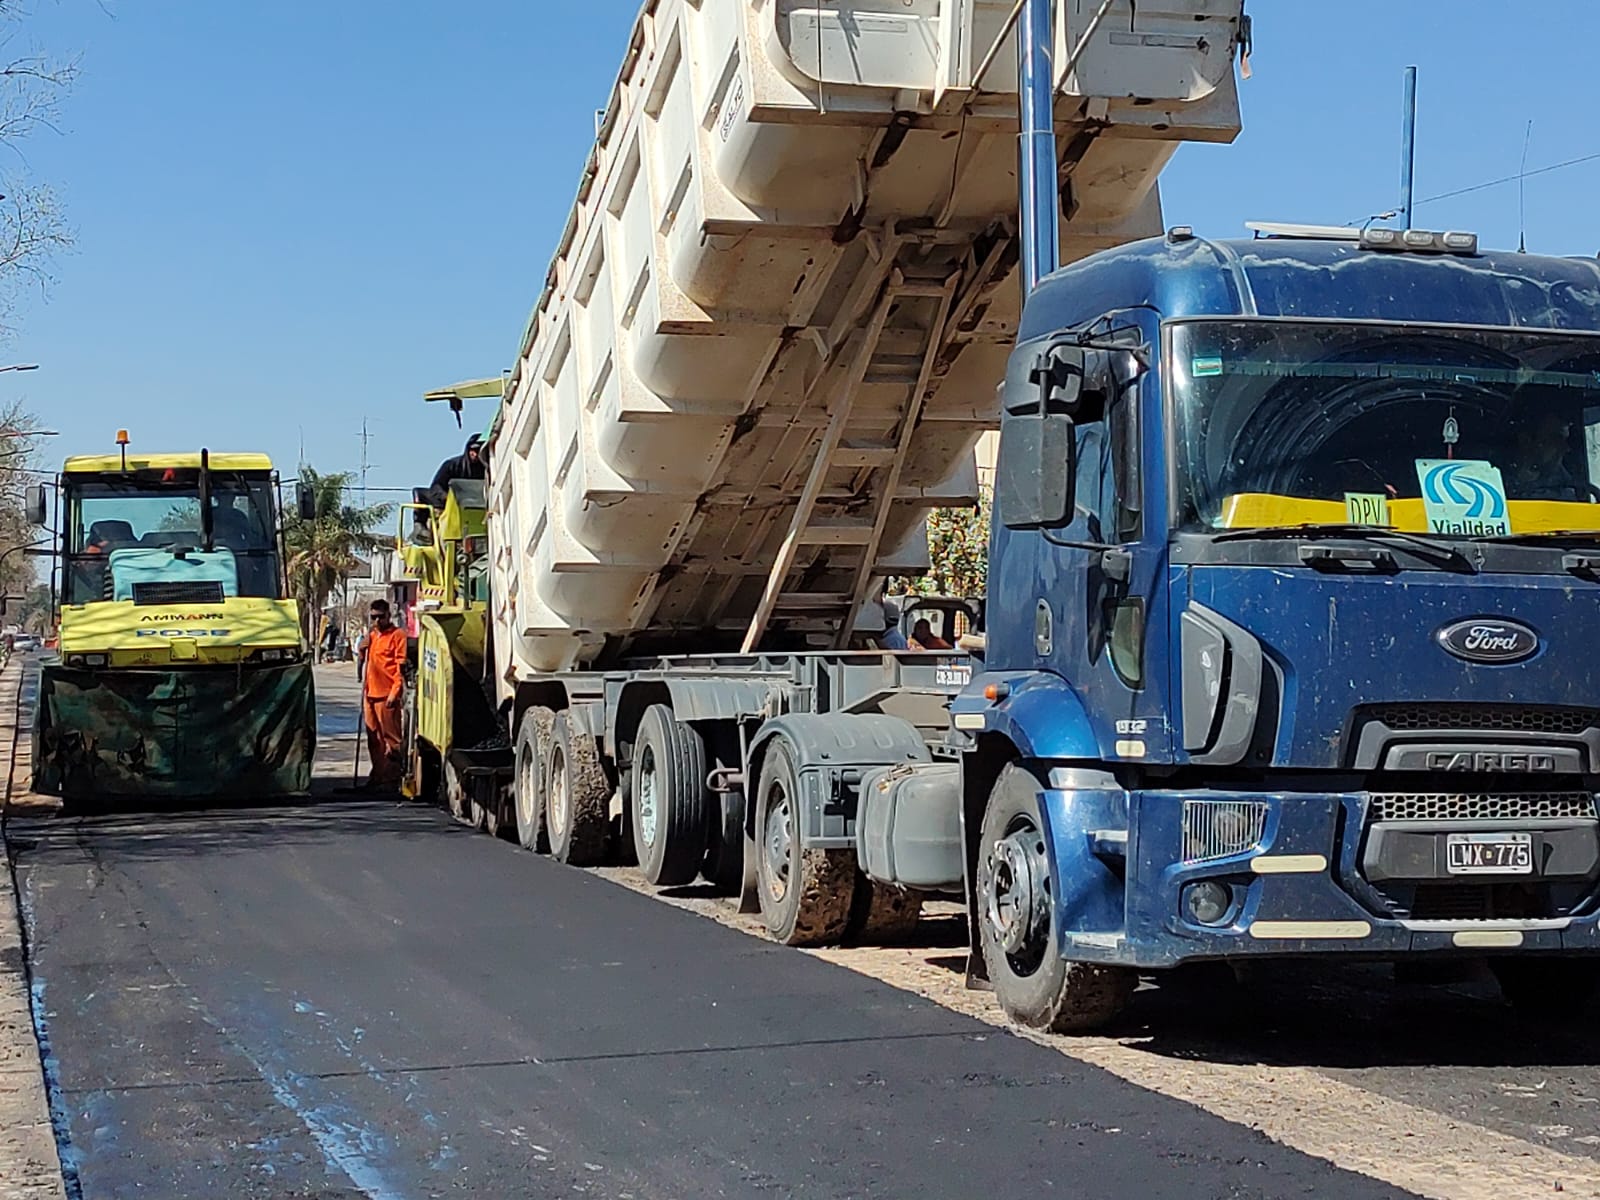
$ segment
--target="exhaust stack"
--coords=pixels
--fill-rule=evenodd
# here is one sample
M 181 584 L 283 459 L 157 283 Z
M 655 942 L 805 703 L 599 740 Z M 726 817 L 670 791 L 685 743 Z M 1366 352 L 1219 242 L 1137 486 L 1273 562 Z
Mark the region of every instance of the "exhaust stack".
M 1054 41 L 1054 5 L 1052 0 L 1026 0 L 1017 32 L 1019 89 L 1019 199 L 1022 289 L 1024 301 L 1041 279 L 1058 268 L 1060 252 L 1056 141 L 1053 116 L 1054 84 L 1052 53 Z

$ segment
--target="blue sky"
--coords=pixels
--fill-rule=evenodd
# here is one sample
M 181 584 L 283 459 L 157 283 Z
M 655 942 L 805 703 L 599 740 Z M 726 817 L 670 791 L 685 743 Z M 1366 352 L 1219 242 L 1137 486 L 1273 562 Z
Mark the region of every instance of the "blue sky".
M 290 468 L 301 453 L 324 471 L 357 467 L 365 417 L 373 486 L 425 482 L 460 439 L 447 413 L 419 403 L 422 389 L 506 367 L 540 287 L 637 7 L 636 0 L 477 0 L 449 5 L 398 0 L 36 0 L 23 40 L 81 58 L 82 78 L 67 102 L 60 135 L 42 133 L 24 146 L 27 171 L 57 187 L 79 240 L 45 299 L 29 297 L 1 354 L 42 368 L 0 379 L 58 431 L 49 456 L 107 447 L 119 425 L 146 447 L 264 448 Z M 1419 198 L 1516 173 L 1531 118 L 1530 168 L 1600 151 L 1591 98 L 1600 9 L 1592 0 L 1547 0 L 1515 6 L 1489 0 L 1255 0 L 1255 76 L 1242 85 L 1245 131 L 1233 146 L 1182 148 L 1163 179 L 1167 221 L 1230 237 L 1250 218 L 1345 224 L 1396 204 L 1402 68 L 1420 67 Z M 1586 256 L 1600 249 L 1591 196 L 1600 181 L 1600 160 L 1526 181 L 1528 249 Z M 1518 189 L 1506 185 L 1417 208 L 1418 225 L 1475 229 L 1493 246 L 1517 244 Z

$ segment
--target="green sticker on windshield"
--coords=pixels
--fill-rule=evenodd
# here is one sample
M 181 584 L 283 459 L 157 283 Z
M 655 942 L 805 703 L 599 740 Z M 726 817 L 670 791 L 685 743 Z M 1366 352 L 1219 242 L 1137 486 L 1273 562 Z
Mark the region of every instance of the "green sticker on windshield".
M 1194 377 L 1205 377 L 1220 376 L 1223 372 L 1223 359 L 1219 356 L 1197 356 L 1192 359 L 1191 370 Z
M 1353 524 L 1389 527 L 1390 523 L 1386 495 L 1382 493 L 1368 494 L 1346 492 L 1345 499 L 1348 521 Z

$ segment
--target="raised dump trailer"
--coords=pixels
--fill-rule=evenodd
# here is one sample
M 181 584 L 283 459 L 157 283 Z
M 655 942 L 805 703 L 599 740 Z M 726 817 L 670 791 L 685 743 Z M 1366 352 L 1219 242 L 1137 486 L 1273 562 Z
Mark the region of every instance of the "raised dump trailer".
M 1018 324 L 1017 61 L 1010 0 L 861 0 L 825 6 L 806 0 L 652 0 L 640 14 L 555 260 L 512 367 L 495 441 L 489 524 L 495 548 L 496 673 L 510 691 L 555 673 L 657 653 L 844 647 L 852 615 L 885 575 L 926 567 L 923 520 L 930 506 L 972 504 L 977 490 L 973 445 L 999 419 L 994 393 Z M 1240 125 L 1233 66 L 1244 27 L 1238 0 L 1083 1 L 1059 5 L 1053 28 L 1061 251 L 1067 260 L 1162 230 L 1156 176 L 1182 141 L 1231 141 Z
M 266 455 L 246 453 L 129 453 L 68 458 L 55 483 L 60 620 L 59 656 L 43 662 L 34 736 L 34 789 L 76 802 L 122 797 L 235 798 L 301 793 L 309 789 L 316 729 L 312 674 L 297 603 L 286 594 L 278 476 Z M 50 513 L 46 489 L 38 486 L 29 497 L 30 520 L 44 526 Z

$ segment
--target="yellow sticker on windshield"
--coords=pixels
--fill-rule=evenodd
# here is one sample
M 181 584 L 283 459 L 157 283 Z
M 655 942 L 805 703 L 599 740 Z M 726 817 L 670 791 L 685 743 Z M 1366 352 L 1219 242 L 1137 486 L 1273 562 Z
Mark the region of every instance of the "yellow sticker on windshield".
M 1386 494 L 1347 493 L 1345 495 L 1346 516 L 1348 521 L 1353 524 L 1380 526 L 1387 526 L 1391 525 L 1388 509 L 1388 502 Z

